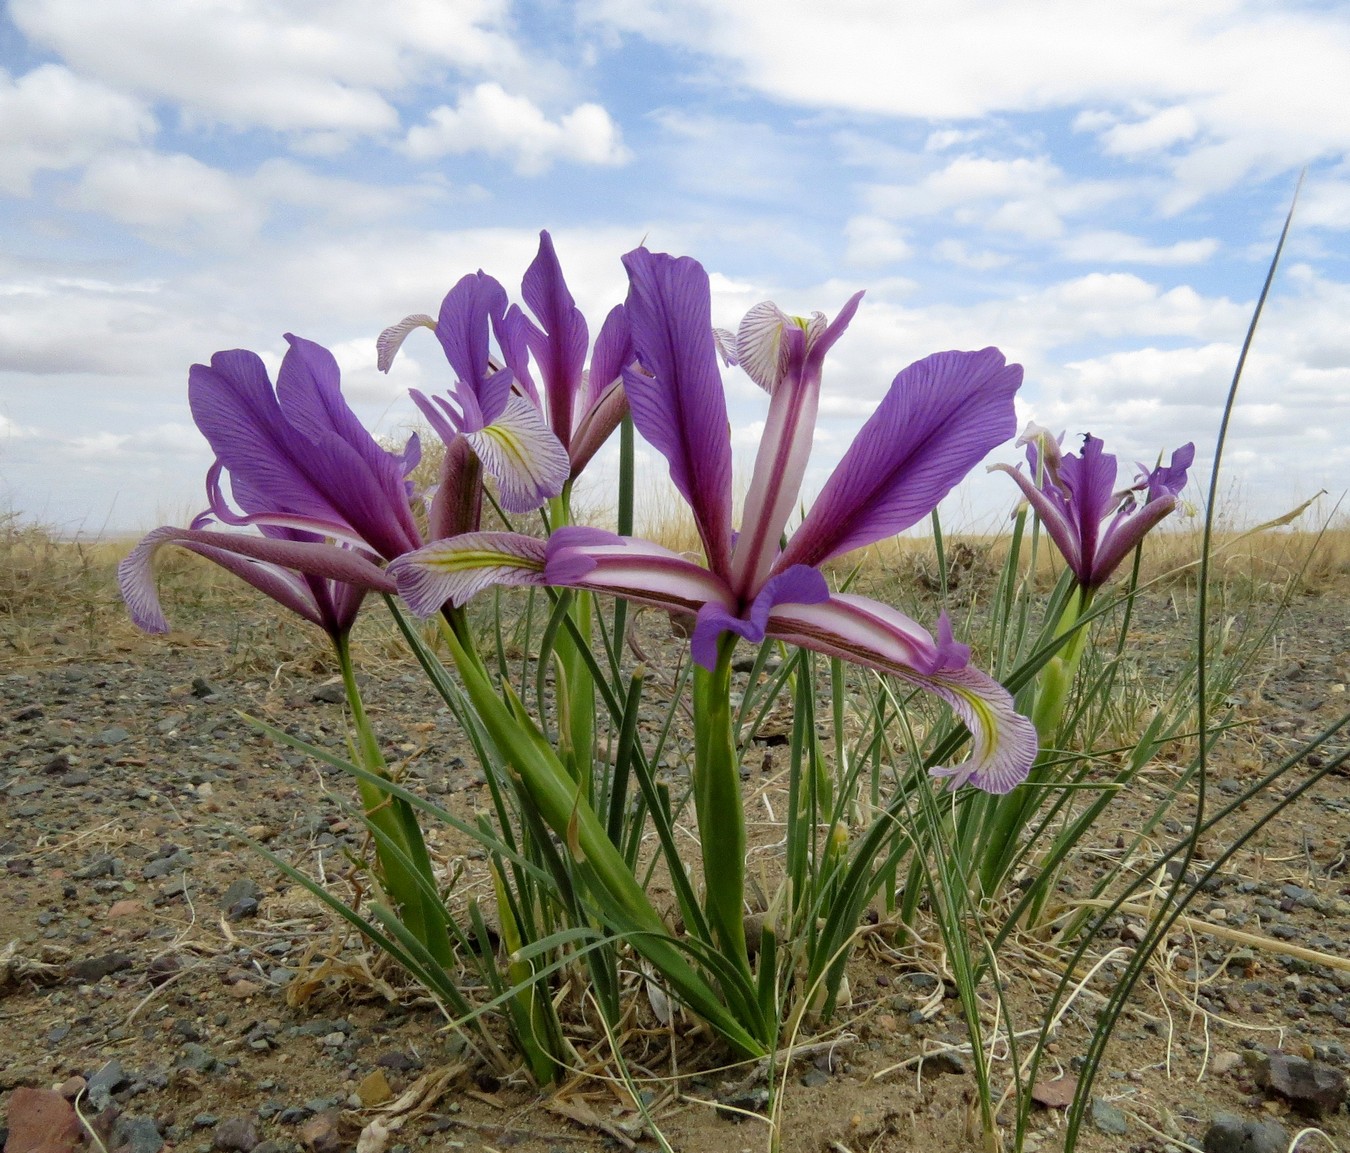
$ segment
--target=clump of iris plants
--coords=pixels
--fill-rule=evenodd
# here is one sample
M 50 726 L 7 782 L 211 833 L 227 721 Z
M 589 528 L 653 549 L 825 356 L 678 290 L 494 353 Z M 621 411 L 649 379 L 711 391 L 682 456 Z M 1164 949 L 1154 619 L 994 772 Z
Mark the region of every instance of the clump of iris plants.
M 734 332 L 714 328 L 708 272 L 695 260 L 638 248 L 622 258 L 630 286 L 592 338 L 546 232 L 514 304 L 502 283 L 480 270 L 455 281 L 436 314 L 414 314 L 383 331 L 375 360 L 386 371 L 406 341 L 427 328 L 446 356 L 446 388 L 412 395 L 445 450 L 434 490 L 415 493 L 408 479 L 421 454 L 415 437 L 399 452 L 379 446 L 344 402 L 335 358 L 319 345 L 293 336 L 274 384 L 253 352 L 223 351 L 188 373 L 191 413 L 217 456 L 206 478 L 207 509 L 188 526 L 156 528 L 120 565 L 121 592 L 137 625 L 167 632 L 154 584 L 153 555 L 169 543 L 207 556 L 329 637 L 347 688 L 353 740 L 346 759 L 273 733 L 352 774 L 371 839 L 369 916 L 312 887 L 425 985 L 464 1029 L 500 1012 L 518 1057 L 539 1083 L 560 1079 L 575 1063 L 566 1014 L 590 1016 L 613 1038 L 637 996 L 667 1025 L 680 1015 L 701 1019 L 738 1058 L 766 1058 L 840 1003 L 861 916 L 875 898 L 907 920 L 926 893 L 956 957 L 968 910 L 1000 898 L 1016 866 L 1042 851 L 1040 815 L 1094 781 L 1064 775 L 1066 736 L 1100 685 L 1082 667 L 1103 587 L 1179 500 L 1195 453 L 1190 443 L 1119 489 L 1116 462 L 1091 435 L 1076 456 L 1038 426 L 1026 429 L 1027 467 L 1006 470 L 1066 564 L 1038 632 L 1015 594 L 1016 548 L 999 590 L 998 637 L 983 668 L 943 612 L 928 627 L 891 605 L 847 590 L 830 563 L 916 526 L 992 451 L 1016 436 L 1014 400 L 1024 375 L 996 349 L 936 352 L 901 370 L 796 525 L 829 355 L 864 302 L 858 292 L 833 315 L 793 316 L 768 301 L 750 310 Z M 405 787 L 386 766 L 357 686 L 350 630 L 374 593 L 483 766 L 491 811 L 467 822 Z M 742 775 L 758 721 L 784 699 L 793 707 L 781 874 L 767 893 L 751 874 Z M 698 532 L 699 555 L 681 554 L 633 534 L 635 435 L 659 455 Z M 733 502 L 732 440 L 722 367 L 743 371 L 767 396 L 767 416 L 738 519 Z M 445 822 L 479 841 L 491 874 L 491 928 L 478 899 L 462 900 L 422 835 L 427 822 Z M 618 524 L 587 525 L 572 507 L 573 482 L 616 431 L 620 437 Z M 688 636 L 659 674 L 675 693 L 661 705 L 647 695 L 654 671 L 631 660 L 627 643 L 636 611 L 668 615 Z M 977 1026 L 979 964 L 957 966 Z M 684 764 L 677 744 L 681 699 L 692 717 L 692 752 Z M 941 878 L 934 883 L 917 855 L 937 845 Z M 588 995 L 570 1006 L 560 993 L 574 974 Z M 507 526 L 485 528 L 485 501 Z M 698 846 L 680 834 L 689 807 Z M 465 970 L 489 999 L 467 996 Z M 656 898 L 657 870 L 675 905 Z

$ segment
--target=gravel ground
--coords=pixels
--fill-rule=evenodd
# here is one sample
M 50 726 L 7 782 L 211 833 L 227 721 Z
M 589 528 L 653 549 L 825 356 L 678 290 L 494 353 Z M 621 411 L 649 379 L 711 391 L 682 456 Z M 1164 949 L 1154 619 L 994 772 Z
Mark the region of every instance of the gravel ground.
M 361 831 L 344 806 L 350 787 L 252 729 L 239 713 L 257 714 L 310 741 L 340 750 L 345 739 L 341 686 L 299 660 L 278 671 L 240 668 L 236 645 L 181 633 L 167 641 L 34 630 L 0 659 L 0 1102 L 15 1150 L 38 1088 L 76 1099 L 109 1148 L 319 1152 L 352 1148 L 364 1128 L 366 1149 L 516 1148 L 545 1150 L 629 1147 L 639 1131 L 629 1097 L 599 1081 L 579 1081 L 552 1097 L 531 1090 L 521 1078 L 495 1076 L 429 1004 L 258 854 L 231 837 L 237 828 L 343 893 Z M 1339 771 L 1253 843 L 1169 942 L 1166 960 L 1119 1028 L 1083 1149 L 1282 1149 L 1304 1125 L 1317 1124 L 1343 1149 L 1350 1149 L 1344 1082 L 1350 1067 L 1350 972 L 1240 941 L 1239 933 L 1350 959 L 1350 777 Z M 972 1094 L 966 1059 L 911 1059 L 960 1037 L 954 1003 L 935 996 L 940 980 L 879 947 L 860 951 L 846 1029 L 834 1051 L 815 1051 L 786 1077 L 785 1149 L 967 1149 Z M 1346 712 L 1350 668 L 1350 589 L 1302 597 L 1231 704 L 1250 724 L 1222 747 L 1211 783 L 1220 802 L 1307 735 Z M 429 794 L 465 813 L 485 804 L 482 772 L 460 755 L 453 725 L 409 668 L 385 661 L 370 693 L 373 719 L 391 754 Z M 705 1102 L 759 1103 L 741 1074 L 698 1069 L 716 1054 L 688 1037 L 677 1047 L 687 1079 L 649 1087 L 663 1129 L 680 1150 L 767 1148 L 763 1126 L 733 1123 Z M 1059 1146 L 1062 1116 L 1049 1089 L 1028 1147 Z M 1145 644 L 1168 636 L 1170 603 L 1160 596 L 1140 612 Z M 476 867 L 469 847 L 437 834 L 435 851 Z M 1119 925 L 1119 944 L 1131 942 L 1129 918 Z

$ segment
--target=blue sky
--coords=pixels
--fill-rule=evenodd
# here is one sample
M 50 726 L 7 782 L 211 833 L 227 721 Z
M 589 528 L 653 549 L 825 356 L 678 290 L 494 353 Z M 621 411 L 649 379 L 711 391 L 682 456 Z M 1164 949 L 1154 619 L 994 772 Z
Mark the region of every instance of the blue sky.
M 860 314 L 828 362 L 812 482 L 818 483 L 899 368 L 935 350 L 996 344 L 1028 369 L 1019 415 L 1071 434 L 1094 432 L 1131 467 L 1193 438 L 1207 466 L 1221 399 L 1299 170 L 1309 170 L 1294 234 L 1249 370 L 1226 461 L 1235 516 L 1272 517 L 1324 488 L 1338 497 L 1350 478 L 1350 17 L 1340 5 L 1202 0 L 872 2 L 840 0 L 828 7 L 791 0 L 390 0 L 9 0 L 0 23 L 0 505 L 70 533 L 134 532 L 198 511 L 209 456 L 186 411 L 186 369 L 221 348 L 250 347 L 276 365 L 288 330 L 334 347 L 349 395 L 366 421 L 391 436 L 414 419 L 404 389 L 448 384 L 434 341 L 411 339 L 389 378 L 374 371 L 374 336 L 407 313 L 432 311 L 458 276 L 482 266 L 514 293 L 545 227 L 593 329 L 625 290 L 619 255 L 638 244 L 697 256 L 713 275 L 715 320 L 728 328 L 763 298 L 796 313 L 834 312 L 857 288 L 869 290 Z M 1014 501 L 1007 477 L 979 475 L 949 503 L 948 516 L 972 528 L 996 525 Z M 750 451 L 764 404 L 748 380 L 728 374 L 735 443 Z

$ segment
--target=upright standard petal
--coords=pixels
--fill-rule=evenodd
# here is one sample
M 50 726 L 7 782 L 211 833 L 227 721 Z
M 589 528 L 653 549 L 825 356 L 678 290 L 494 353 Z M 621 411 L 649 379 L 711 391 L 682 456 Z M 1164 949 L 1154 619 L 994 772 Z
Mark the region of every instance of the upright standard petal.
M 624 383 L 637 431 L 667 459 L 672 480 L 691 507 L 710 568 L 723 577 L 729 570 L 731 531 L 731 445 L 726 406 L 712 332 L 710 287 L 706 272 L 695 260 L 652 253 L 642 247 L 623 257 L 631 281 L 625 311 L 631 327 L 634 349 L 644 372 L 625 368 Z
M 512 374 L 493 370 L 489 351 L 489 336 L 493 323 L 500 323 L 507 307 L 507 295 L 499 282 L 481 271 L 464 277 L 449 291 L 442 304 L 435 331 L 458 382 L 456 392 L 465 412 L 465 432 L 474 431 L 494 421 L 505 407 L 511 388 Z
M 777 365 L 772 371 L 770 408 L 745 503 L 741 529 L 733 552 L 731 582 L 741 600 L 749 600 L 765 582 L 777 556 L 782 533 L 797 502 L 813 442 L 824 356 L 847 328 L 863 297 L 861 291 L 848 300 L 834 321 L 828 325 L 820 312 L 809 319 L 788 317 L 775 309 L 781 333 L 775 338 L 771 324 L 757 323 L 749 337 L 744 323 L 737 343 L 743 366 L 747 357 L 768 372 L 764 357 L 752 346 L 759 341 L 776 348 Z
M 988 348 L 979 352 L 944 352 L 927 357 L 898 373 L 884 399 L 850 446 L 778 562 L 777 568 L 799 563 L 818 565 L 830 558 L 896 534 L 922 520 L 987 453 L 1016 432 L 1013 398 L 1022 380 L 1021 365 L 1007 365 L 998 349 Z
M 538 255 L 528 268 L 522 282 L 522 297 L 539 322 L 539 327 L 526 330 L 526 338 L 542 376 L 550 426 L 564 448 L 569 448 L 574 421 L 573 409 L 582 380 L 589 337 L 588 327 L 563 277 L 551 237 L 547 231 L 541 231 Z
M 359 421 L 341 396 L 339 367 L 331 352 L 318 344 L 287 334 L 290 347 L 278 373 L 276 396 L 285 419 L 320 451 L 308 455 L 307 470 L 356 532 L 382 556 L 391 558 L 421 545 L 420 535 L 409 505 L 404 479 L 409 461 L 381 447 Z

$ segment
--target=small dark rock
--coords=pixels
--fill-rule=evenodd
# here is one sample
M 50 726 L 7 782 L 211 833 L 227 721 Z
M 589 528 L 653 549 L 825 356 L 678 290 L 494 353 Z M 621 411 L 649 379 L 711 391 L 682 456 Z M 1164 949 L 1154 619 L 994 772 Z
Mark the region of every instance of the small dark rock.
M 312 700 L 319 703 L 340 704 L 346 702 L 346 694 L 344 686 L 338 682 L 318 686 L 311 695 Z
M 109 975 L 132 967 L 133 959 L 128 955 L 114 952 L 97 957 L 71 962 L 67 970 L 68 978 L 78 981 L 89 983 L 96 982 Z
M 226 917 L 228 921 L 233 922 L 257 916 L 259 909 L 259 901 L 253 897 L 243 897 L 229 905 L 226 910 Z
M 177 1068 L 198 1072 L 207 1072 L 216 1066 L 216 1058 L 199 1044 L 189 1043 L 184 1046 L 183 1051 L 176 1065 Z
M 1346 1077 L 1341 1071 L 1326 1063 L 1278 1051 L 1272 1054 L 1262 1084 L 1285 1098 L 1299 1111 L 1315 1118 L 1338 1109 L 1347 1097 Z
M 968 1071 L 964 1058 L 959 1052 L 947 1050 L 926 1058 L 924 1062 L 925 1071 L 948 1074 L 963 1075 Z
M 1203 1137 L 1203 1148 L 1206 1153 L 1287 1153 L 1290 1138 L 1284 1127 L 1274 1120 L 1248 1121 L 1229 1113 L 1218 1113 Z
M 199 676 L 194 678 L 191 685 L 191 691 L 193 696 L 200 699 L 216 695 L 218 690 L 208 681 L 204 678 Z
M 158 1153 L 163 1147 L 163 1139 L 157 1124 L 153 1118 L 126 1115 L 118 1118 L 113 1125 L 110 1145 L 114 1153 Z
M 829 1083 L 830 1079 L 829 1074 L 817 1068 L 813 1067 L 805 1072 L 800 1078 L 800 1082 L 802 1086 L 809 1088 L 819 1087 Z
M 212 1144 L 214 1149 L 228 1153 L 249 1153 L 260 1143 L 256 1126 L 252 1118 L 247 1116 L 236 1116 L 225 1119 L 217 1124 L 214 1131 Z
M 102 1111 L 110 1104 L 113 1093 L 127 1085 L 129 1080 L 120 1062 L 114 1059 L 104 1065 L 88 1079 L 87 1100 L 94 1111 Z
M 34 705 L 22 709 L 15 713 L 12 718 L 16 722 L 22 722 L 40 719 L 45 715 L 42 707 Z

